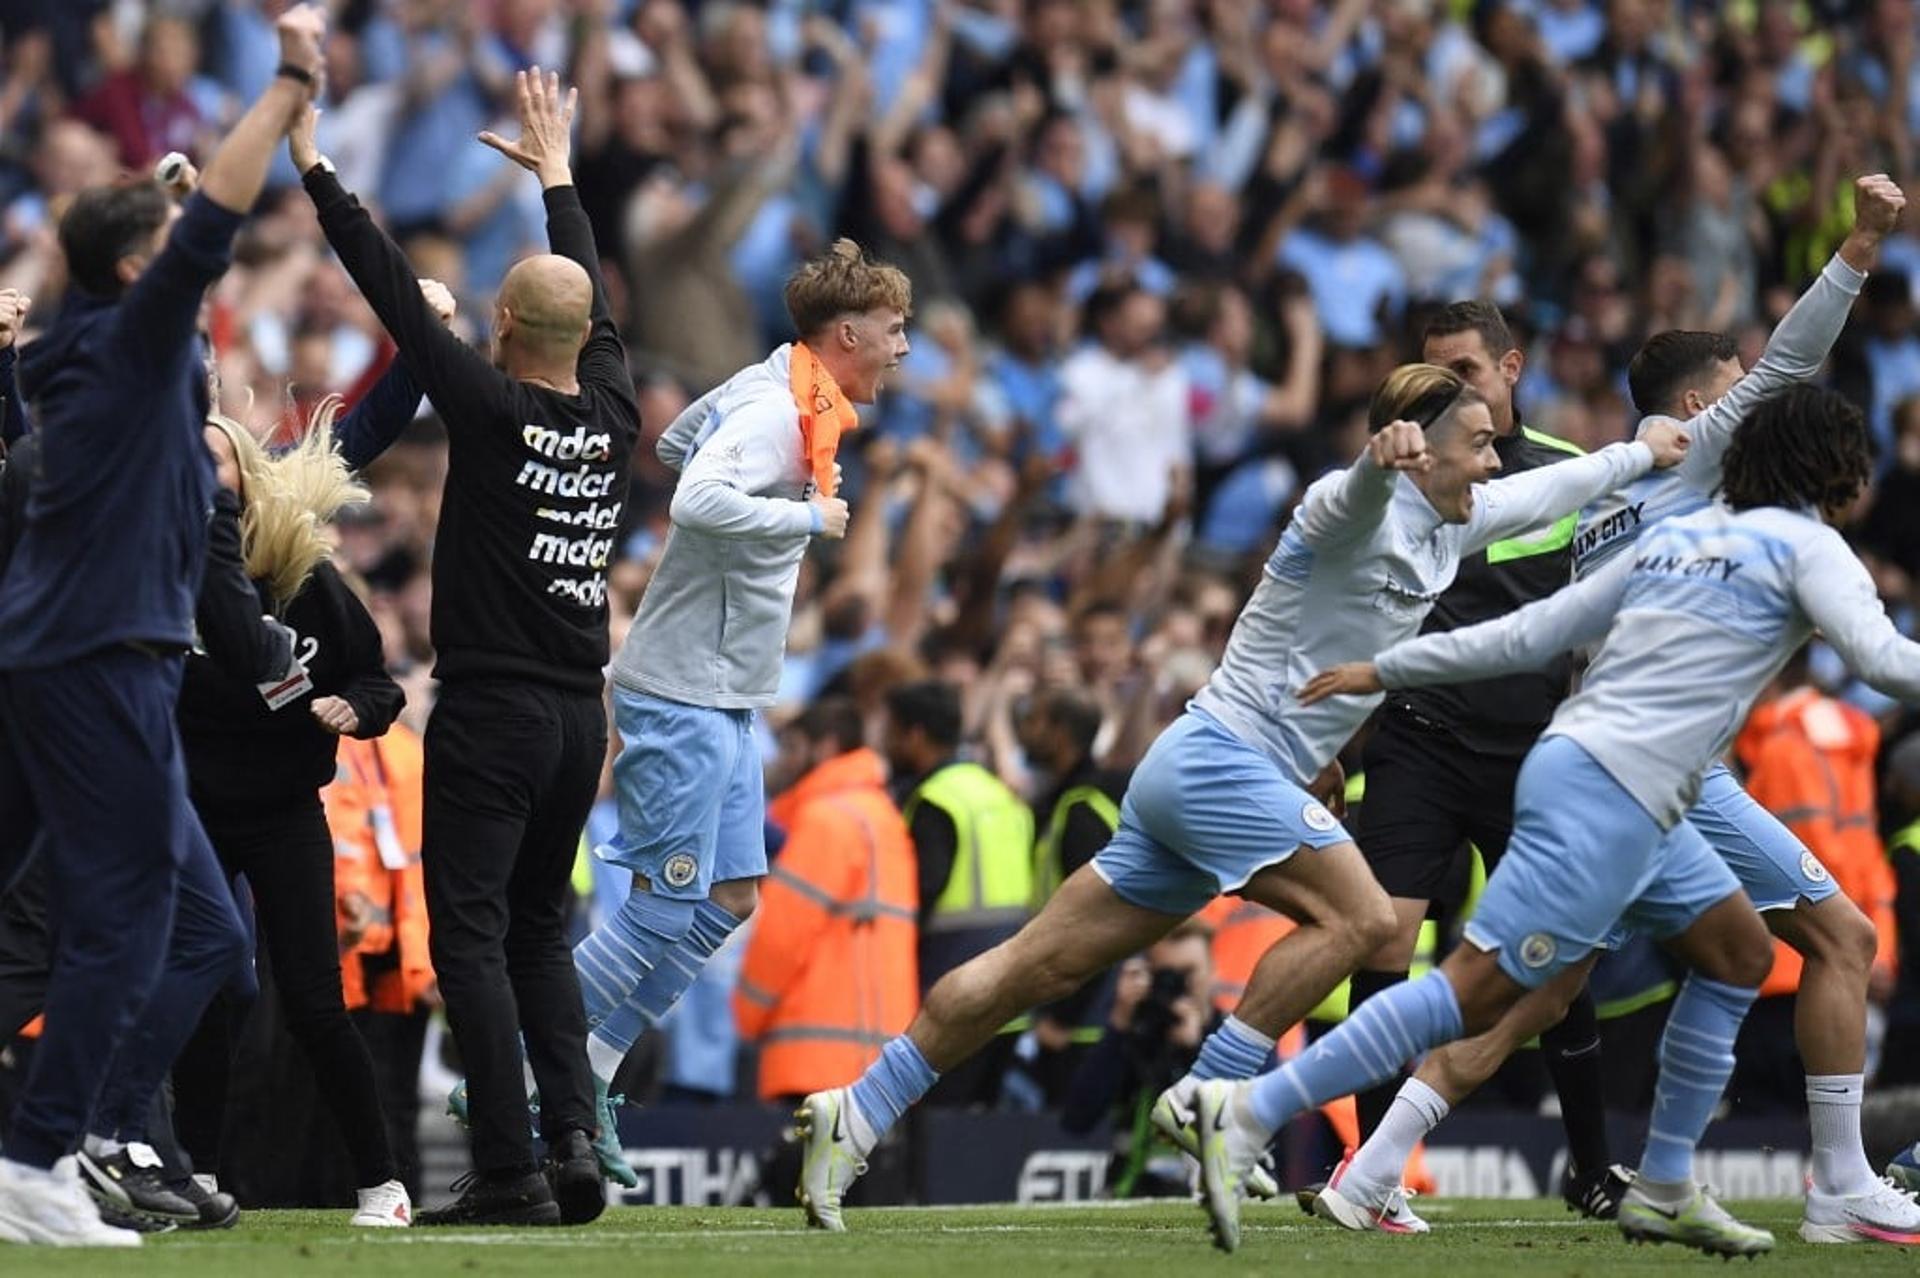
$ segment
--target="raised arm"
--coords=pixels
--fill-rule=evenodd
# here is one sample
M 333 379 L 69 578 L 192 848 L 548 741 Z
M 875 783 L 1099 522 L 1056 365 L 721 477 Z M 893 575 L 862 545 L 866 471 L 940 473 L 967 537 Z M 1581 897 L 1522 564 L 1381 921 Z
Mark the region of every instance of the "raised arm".
M 1431 465 L 1421 428 L 1414 422 L 1396 421 L 1376 432 L 1359 458 L 1343 473 L 1312 484 L 1296 517 L 1304 537 L 1315 546 L 1330 546 L 1354 539 L 1378 525 L 1391 500 L 1399 470 L 1425 470 Z
M 395 358 L 351 410 L 335 421 L 332 429 L 335 441 L 348 467 L 357 471 L 370 464 L 396 442 L 417 413 L 422 392 L 404 360 Z
M 1684 437 L 1672 423 L 1656 423 L 1640 441 L 1614 444 L 1586 456 L 1569 459 L 1475 486 L 1473 507 L 1463 536 L 1462 555 L 1472 554 L 1493 543 L 1545 525 L 1645 475 L 1660 459 L 1671 465 L 1685 454 Z
M 465 425 L 484 420 L 490 408 L 507 393 L 506 378 L 487 359 L 461 341 L 444 324 L 423 295 L 414 271 L 404 254 L 322 160 L 313 140 L 314 111 L 307 109 L 289 135 L 289 147 L 330 245 L 392 338 L 415 381 L 435 404 L 451 433 L 458 434 Z
M 302 3 L 286 11 L 277 21 L 282 69 L 232 129 L 199 176 L 199 185 L 158 255 L 128 289 L 119 318 L 124 332 L 138 337 L 127 348 L 156 362 L 169 358 L 195 336 L 202 293 L 228 266 L 232 236 L 261 193 L 279 139 L 300 110 L 308 105 L 314 78 L 322 68 L 321 43 L 325 25 L 322 10 Z
M 1818 373 L 1841 332 L 1869 271 L 1876 264 L 1881 241 L 1896 228 L 1905 201 L 1899 187 L 1884 175 L 1871 175 L 1856 180 L 1854 227 L 1818 277 L 1775 328 L 1760 359 L 1724 396 L 1685 424 L 1693 442 L 1690 456 L 1678 470 L 1690 485 L 1707 493 L 1718 488 L 1724 455 L 1741 421 L 1760 403 L 1795 383 L 1810 380 Z
M 570 89 L 562 97 L 557 74 L 543 75 L 538 65 L 516 74 L 515 84 L 521 129 L 521 137 L 511 142 L 487 130 L 478 135 L 480 141 L 537 175 L 543 188 L 550 251 L 575 261 L 585 270 L 592 285 L 591 330 L 577 362 L 581 382 L 612 390 L 630 402 L 635 396 L 624 349 L 613 321 L 590 222 L 579 199 L 570 166 L 571 127 L 578 100 L 578 89 Z
M 1796 555 L 1795 589 L 1802 607 L 1819 631 L 1855 674 L 1877 690 L 1910 706 L 1920 705 L 1920 645 L 1902 636 L 1888 617 L 1869 574 L 1838 533 L 1824 528 L 1820 536 Z

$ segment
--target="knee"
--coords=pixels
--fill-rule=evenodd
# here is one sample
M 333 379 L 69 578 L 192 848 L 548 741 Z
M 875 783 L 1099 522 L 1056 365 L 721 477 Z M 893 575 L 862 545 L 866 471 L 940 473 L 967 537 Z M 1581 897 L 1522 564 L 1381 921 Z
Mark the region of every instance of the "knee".
M 1873 923 L 1858 907 L 1844 897 L 1838 896 L 1831 899 L 1845 908 L 1834 912 L 1833 924 L 1822 938 L 1822 958 L 1863 975 L 1871 971 L 1878 952 L 1878 936 Z
M 714 883 L 708 897 L 715 905 L 729 913 L 738 921 L 744 923 L 756 911 L 759 900 L 759 880 L 755 878 L 730 880 Z
M 1722 955 L 1723 972 L 1716 974 L 1718 980 L 1741 988 L 1757 988 L 1763 984 L 1771 970 L 1775 959 L 1774 938 L 1761 926 L 1743 929 L 1738 936 L 1731 938 Z
M 1373 884 L 1357 900 L 1342 906 L 1333 917 L 1346 934 L 1356 960 L 1372 955 L 1391 945 L 1398 938 L 1399 930 L 1391 900 L 1377 884 Z

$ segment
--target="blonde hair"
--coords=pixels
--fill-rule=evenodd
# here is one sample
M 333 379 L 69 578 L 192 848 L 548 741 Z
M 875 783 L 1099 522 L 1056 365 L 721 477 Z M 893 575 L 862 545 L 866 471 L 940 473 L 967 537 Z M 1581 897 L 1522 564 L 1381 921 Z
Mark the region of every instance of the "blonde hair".
M 912 293 L 910 281 L 899 268 L 870 259 L 855 241 L 841 237 L 823 253 L 802 264 L 787 280 L 784 292 L 785 305 L 801 339 L 815 334 L 841 316 L 885 308 L 910 313 Z
M 1454 372 L 1441 366 L 1423 363 L 1410 363 L 1398 366 L 1386 378 L 1371 400 L 1368 413 L 1369 428 L 1376 431 L 1397 420 L 1412 420 L 1429 429 L 1465 404 L 1481 402 L 1481 397 Z
M 343 403 L 339 396 L 329 396 L 317 406 L 302 438 L 290 450 L 272 455 L 241 423 L 216 413 L 209 416 L 208 424 L 220 430 L 232 444 L 241 478 L 243 509 L 241 517 L 242 553 L 248 576 L 266 583 L 276 611 L 283 608 L 297 596 L 319 563 L 331 555 L 335 542 L 327 524 L 341 508 L 368 500 L 370 491 L 358 483 L 335 445 L 331 427 Z

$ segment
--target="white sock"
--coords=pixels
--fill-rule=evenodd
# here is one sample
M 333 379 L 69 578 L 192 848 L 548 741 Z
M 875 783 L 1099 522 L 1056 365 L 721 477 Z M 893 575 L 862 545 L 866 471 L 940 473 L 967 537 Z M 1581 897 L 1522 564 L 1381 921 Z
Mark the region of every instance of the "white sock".
M 83 1141 L 83 1149 L 90 1157 L 98 1159 L 111 1157 L 125 1150 L 125 1145 L 120 1141 L 87 1133 Z
M 590 1034 L 587 1041 L 587 1050 L 590 1066 L 597 1080 L 610 1087 L 615 1076 L 625 1057 L 626 1052 L 595 1034 Z
M 1806 1084 L 1812 1142 L 1812 1183 L 1815 1193 L 1846 1198 L 1872 1191 L 1878 1181 L 1863 1149 L 1860 1125 L 1860 1114 L 1864 1090 L 1863 1074 L 1806 1076 Z
M 1415 1077 L 1404 1083 L 1377 1129 L 1355 1155 L 1342 1180 L 1341 1191 L 1350 1201 L 1356 1198 L 1374 1206 L 1402 1182 L 1402 1174 L 1415 1146 L 1445 1118 L 1451 1107 L 1435 1090 Z

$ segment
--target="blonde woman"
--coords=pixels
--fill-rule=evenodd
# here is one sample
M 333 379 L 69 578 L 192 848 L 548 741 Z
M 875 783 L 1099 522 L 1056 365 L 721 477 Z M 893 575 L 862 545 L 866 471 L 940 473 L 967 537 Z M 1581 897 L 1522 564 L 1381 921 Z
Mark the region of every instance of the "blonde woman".
M 375 738 L 385 732 L 404 704 L 404 694 L 384 671 L 379 633 L 362 603 L 329 562 L 334 540 L 327 523 L 340 508 L 367 498 L 335 447 L 332 425 L 339 401 L 323 402 L 303 442 L 273 457 L 239 424 L 215 415 L 204 432 L 223 489 L 237 496 L 240 553 L 257 595 L 255 614 L 291 631 L 296 668 L 275 683 L 256 684 L 198 653 L 189 659 L 178 710 L 192 798 L 228 878 L 246 875 L 290 1032 L 307 1055 L 350 1155 L 359 1189 L 355 1225 L 410 1225 L 411 1204 L 393 1161 L 368 1050 L 344 1009 L 336 938 L 332 846 L 318 791 L 334 777 L 337 737 Z M 204 1022 L 190 1065 L 176 1070 L 177 1131 L 199 1170 L 216 1173 L 230 1053 L 227 1018 L 217 1011 Z

